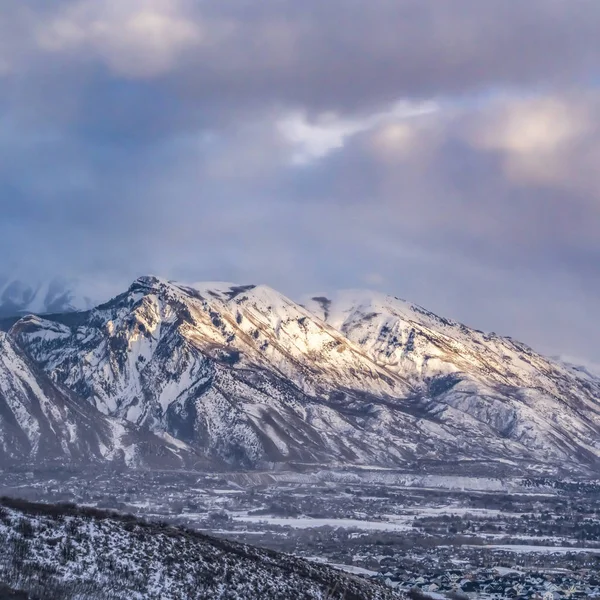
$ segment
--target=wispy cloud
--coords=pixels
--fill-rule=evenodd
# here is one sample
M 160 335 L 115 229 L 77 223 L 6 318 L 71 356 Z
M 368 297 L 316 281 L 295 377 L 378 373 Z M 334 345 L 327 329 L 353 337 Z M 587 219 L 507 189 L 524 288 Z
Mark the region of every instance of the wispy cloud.
M 297 164 L 306 164 L 326 156 L 333 151 L 344 147 L 345 143 L 354 135 L 371 130 L 386 123 L 392 123 L 396 124 L 400 121 L 432 113 L 438 110 L 437 104 L 433 101 L 420 103 L 405 101 L 396 103 L 387 110 L 360 117 L 350 118 L 344 118 L 333 112 L 320 114 L 311 120 L 305 112 L 294 112 L 280 119 L 278 123 L 279 130 L 284 137 L 293 147 L 292 163 Z

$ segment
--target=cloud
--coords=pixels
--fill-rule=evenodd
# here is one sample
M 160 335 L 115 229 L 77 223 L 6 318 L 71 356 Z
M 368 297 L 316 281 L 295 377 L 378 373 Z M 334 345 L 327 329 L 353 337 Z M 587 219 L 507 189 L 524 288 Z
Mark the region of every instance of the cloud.
M 344 119 L 333 113 L 326 113 L 318 116 L 313 123 L 309 121 L 307 115 L 301 112 L 292 113 L 280 119 L 278 123 L 278 129 L 283 136 L 295 149 L 292 159 L 293 164 L 306 164 L 313 160 L 324 157 L 332 151 L 343 147 L 349 138 L 359 133 L 371 130 L 382 123 L 393 122 L 398 126 L 398 121 L 432 113 L 438 109 L 434 102 L 426 102 L 415 104 L 408 102 L 397 102 L 390 109 L 361 117 Z
M 483 123 L 474 130 L 474 144 L 483 149 L 500 151 L 506 156 L 505 165 L 507 175 L 513 179 L 538 183 L 552 183 L 567 179 L 570 175 L 568 167 L 569 156 L 589 133 L 594 124 L 589 104 L 597 100 L 583 102 L 578 98 L 545 97 L 525 100 L 510 104 L 500 111 L 496 118 Z
M 481 141 L 483 146 L 489 149 L 499 149 L 516 154 L 552 154 L 560 150 L 566 144 L 577 138 L 585 131 L 586 123 L 583 115 L 576 108 L 565 101 L 550 97 L 515 103 L 507 107 L 491 130 L 485 131 Z
M 600 180 L 600 106 L 597 90 L 600 6 L 595 0 L 578 0 L 577 5 L 559 0 L 531 0 L 517 3 L 504 0 L 373 0 L 369 2 L 272 0 L 261 1 L 115 0 L 5 0 L 0 20 L 0 250 L 4 267 L 31 277 L 57 275 L 84 277 L 117 289 L 139 274 L 153 272 L 174 278 L 266 282 L 291 295 L 333 288 L 375 286 L 483 328 L 513 335 L 556 354 L 586 355 L 597 361 L 600 333 L 592 316 L 600 298 Z
M 37 42 L 42 51 L 67 53 L 79 55 L 83 51 L 97 57 L 118 75 L 133 77 L 151 77 L 163 74 L 173 66 L 180 53 L 203 42 L 203 34 L 199 23 L 186 17 L 183 4 L 177 0 L 152 0 L 142 3 L 130 0 L 84 0 L 69 5 L 56 16 L 40 24 L 36 33 Z
M 22 35 L 14 44 L 31 48 L 20 68 L 39 69 L 50 53 L 69 63 L 91 57 L 122 77 L 156 77 L 174 73 L 173 90 L 193 97 L 196 102 L 218 101 L 224 105 L 278 102 L 306 108 L 310 112 L 372 112 L 400 98 L 425 99 L 448 94 L 458 95 L 502 87 L 560 87 L 592 81 L 600 46 L 595 24 L 600 16 L 600 5 L 594 0 L 578 0 L 577 9 L 563 0 L 536 0 L 508 5 L 505 0 L 457 0 L 450 5 L 433 0 L 373 0 L 367 3 L 349 3 L 344 0 L 317 1 L 267 0 L 251 8 L 245 0 L 210 0 L 200 3 L 183 0 L 149 0 L 142 3 L 131 0 L 57 0 L 51 3 L 33 0 L 25 7 L 16 0 L 6 0 L 4 21 L 22 26 Z M 36 60 L 35 49 L 42 53 Z

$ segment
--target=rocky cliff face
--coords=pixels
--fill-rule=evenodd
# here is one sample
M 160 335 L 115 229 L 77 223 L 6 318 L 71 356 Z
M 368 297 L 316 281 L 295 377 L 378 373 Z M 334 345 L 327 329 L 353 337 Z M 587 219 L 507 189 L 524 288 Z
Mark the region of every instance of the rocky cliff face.
M 92 462 L 112 462 L 129 466 L 161 466 L 180 467 L 200 459 L 195 452 L 178 442 L 135 427 L 125 421 L 103 415 L 90 404 L 54 381 L 26 357 L 11 338 L 0 332 L 0 464 L 4 465 L 30 462 L 38 465 L 51 464 L 84 464 Z
M 394 298 L 368 293 L 345 293 L 333 298 L 317 297 L 299 305 L 267 287 L 226 284 L 181 285 L 151 277 L 139 278 L 126 292 L 91 311 L 47 318 L 27 317 L 14 324 L 9 334 L 53 380 L 84 399 L 102 413 L 177 439 L 212 458 L 243 466 L 255 466 L 267 462 L 295 462 L 403 466 L 420 462 L 490 461 L 526 469 L 542 468 L 597 469 L 600 452 L 600 379 L 543 357 L 514 340 L 476 331 Z

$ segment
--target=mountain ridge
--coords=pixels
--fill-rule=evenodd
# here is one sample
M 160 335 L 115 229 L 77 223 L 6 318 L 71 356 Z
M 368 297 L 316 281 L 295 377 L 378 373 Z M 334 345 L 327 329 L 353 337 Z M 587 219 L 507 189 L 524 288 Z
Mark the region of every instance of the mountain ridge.
M 33 463 L 40 466 L 67 463 L 77 465 L 106 462 L 133 467 L 154 467 L 159 466 L 182 467 L 202 459 L 191 450 L 175 440 L 133 427 L 127 422 L 102 415 L 93 407 L 66 388 L 53 381 L 30 360 L 7 334 L 0 332 L 0 464 Z
M 315 296 L 300 305 L 269 287 L 223 283 L 180 284 L 151 276 L 138 278 L 125 292 L 85 313 L 19 319 L 10 329 L 10 336 L 56 381 L 91 402 L 99 411 L 172 436 L 212 457 L 247 467 L 276 462 L 342 463 L 402 467 L 422 461 L 479 459 L 511 463 L 524 468 L 598 469 L 600 455 L 600 379 L 544 357 L 511 338 L 481 332 L 394 297 L 364 292 L 346 291 L 330 297 Z

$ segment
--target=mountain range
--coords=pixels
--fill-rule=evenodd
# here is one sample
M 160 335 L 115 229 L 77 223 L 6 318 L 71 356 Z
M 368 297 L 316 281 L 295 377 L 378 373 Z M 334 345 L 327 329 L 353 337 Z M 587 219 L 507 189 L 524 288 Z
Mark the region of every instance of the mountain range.
M 37 419 L 39 430 L 55 432 L 51 445 L 64 461 L 74 454 L 136 462 L 163 457 L 176 463 L 251 468 L 281 465 L 362 466 L 405 469 L 450 468 L 493 469 L 527 472 L 597 473 L 600 463 L 600 379 L 584 369 L 542 356 L 516 340 L 467 327 L 397 298 L 370 292 L 343 291 L 330 297 L 309 297 L 299 304 L 268 287 L 225 283 L 180 284 L 149 276 L 137 279 L 125 292 L 88 311 L 20 316 L 5 320 L 0 355 L 16 357 L 0 362 L 0 423 L 5 449 L 16 435 L 25 441 L 14 452 L 30 458 L 37 443 L 31 423 Z M 114 437 L 106 441 L 109 430 L 122 440 L 124 431 L 136 450 L 124 451 Z M 80 438 L 94 441 L 93 448 L 81 447 Z M 67 417 L 48 417 L 61 409 Z M 94 436 L 78 433 L 92 429 Z

